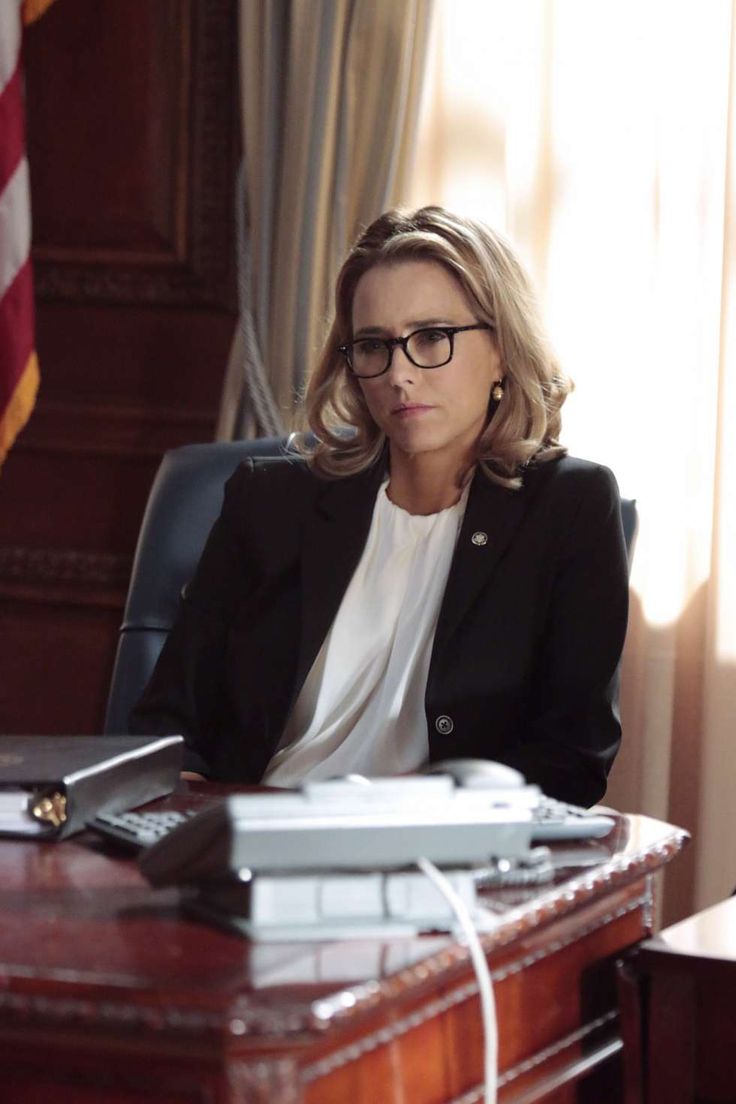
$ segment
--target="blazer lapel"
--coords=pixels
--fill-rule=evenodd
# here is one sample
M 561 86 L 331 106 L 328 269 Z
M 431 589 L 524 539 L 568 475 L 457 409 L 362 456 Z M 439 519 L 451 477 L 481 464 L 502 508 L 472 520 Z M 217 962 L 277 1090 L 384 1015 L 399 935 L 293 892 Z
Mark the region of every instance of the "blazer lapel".
M 365 473 L 325 483 L 323 490 L 317 496 L 314 507 L 305 527 L 301 563 L 301 631 L 294 699 L 298 693 L 334 620 L 345 592 L 363 551 L 370 527 L 377 492 L 384 473 L 384 466 L 381 462 Z
M 305 526 L 301 562 L 301 626 L 297 673 L 293 696 L 295 700 L 334 620 L 345 592 L 363 551 L 370 527 L 376 495 L 385 472 L 385 463 L 379 462 L 375 467 L 359 475 L 327 482 L 316 498 L 313 510 Z M 514 492 L 491 482 L 478 471 L 473 480 L 438 619 L 434 640 L 432 664 L 448 642 L 508 546 L 527 509 L 530 492 L 525 486 Z
M 491 482 L 481 471 L 477 471 L 473 479 L 466 508 L 448 578 L 435 632 L 432 663 L 449 641 L 467 611 L 472 605 L 510 543 L 526 511 L 528 504 L 528 493 L 525 487 L 515 490 L 509 490 Z

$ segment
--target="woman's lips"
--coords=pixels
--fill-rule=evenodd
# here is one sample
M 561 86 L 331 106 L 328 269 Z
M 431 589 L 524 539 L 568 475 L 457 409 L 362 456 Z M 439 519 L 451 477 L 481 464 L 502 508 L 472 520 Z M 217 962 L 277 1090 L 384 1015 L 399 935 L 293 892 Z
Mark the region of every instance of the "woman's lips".
M 434 408 L 430 405 L 418 404 L 403 404 L 391 410 L 392 415 L 402 419 L 415 417 L 423 414 Z

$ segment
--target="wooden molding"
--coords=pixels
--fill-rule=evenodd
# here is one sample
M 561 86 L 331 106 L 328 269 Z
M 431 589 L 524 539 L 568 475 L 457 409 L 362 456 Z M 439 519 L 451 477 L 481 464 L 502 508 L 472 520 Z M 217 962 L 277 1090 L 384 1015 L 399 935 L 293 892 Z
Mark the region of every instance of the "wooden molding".
M 35 240 L 33 250 L 36 294 L 39 300 L 55 302 L 202 306 L 235 309 L 233 195 L 238 146 L 237 121 L 236 25 L 237 16 L 235 0 L 187 0 L 173 9 L 179 16 L 173 23 L 177 33 L 175 86 L 171 91 L 176 116 L 171 121 L 177 132 L 172 141 L 174 162 L 170 167 L 168 210 L 164 230 L 154 225 L 147 227 L 150 242 L 145 246 L 64 245 Z
M 106 404 L 78 404 L 46 400 L 39 404 L 18 446 L 23 451 L 42 451 L 67 454 L 134 456 L 139 459 L 159 459 L 168 448 L 212 439 L 213 417 L 208 413 L 176 409 L 149 409 L 132 405 Z
M 98 586 L 127 587 L 133 557 L 101 552 L 89 552 L 70 549 L 35 549 L 16 546 L 0 547 L 0 582 L 14 581 L 23 584 L 58 583 L 93 584 Z

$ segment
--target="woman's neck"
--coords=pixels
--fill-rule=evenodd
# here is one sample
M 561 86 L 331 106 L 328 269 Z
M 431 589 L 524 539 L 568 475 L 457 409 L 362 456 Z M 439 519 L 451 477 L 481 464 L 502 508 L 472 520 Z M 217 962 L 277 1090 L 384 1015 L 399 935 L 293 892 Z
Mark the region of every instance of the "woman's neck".
M 431 515 L 458 503 L 470 475 L 459 468 L 456 461 L 448 463 L 446 458 L 431 452 L 411 455 L 404 454 L 392 449 L 388 496 L 393 503 L 411 514 L 420 515 Z

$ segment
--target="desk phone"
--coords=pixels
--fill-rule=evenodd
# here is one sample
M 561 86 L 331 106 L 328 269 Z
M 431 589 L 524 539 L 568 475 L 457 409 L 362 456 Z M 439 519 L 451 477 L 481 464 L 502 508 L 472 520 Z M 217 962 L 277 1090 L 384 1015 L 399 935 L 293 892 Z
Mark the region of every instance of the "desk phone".
M 142 851 L 140 866 L 151 882 L 158 885 L 223 877 L 244 867 L 252 871 L 299 871 L 309 869 L 397 869 L 411 864 L 421 855 L 442 866 L 487 862 L 492 856 L 519 859 L 526 856 L 535 843 L 558 839 L 584 839 L 605 836 L 614 827 L 613 819 L 545 798 L 536 786 L 526 784 L 520 773 L 496 764 L 484 764 L 484 772 L 474 772 L 465 764 L 434 765 L 428 774 L 370 779 L 359 776 L 305 782 L 299 790 L 233 795 L 199 812 L 135 812 L 94 818 L 89 826 L 104 835 Z

